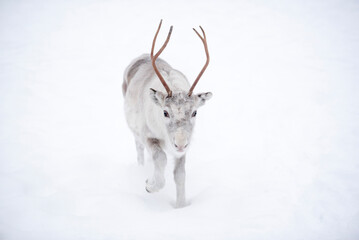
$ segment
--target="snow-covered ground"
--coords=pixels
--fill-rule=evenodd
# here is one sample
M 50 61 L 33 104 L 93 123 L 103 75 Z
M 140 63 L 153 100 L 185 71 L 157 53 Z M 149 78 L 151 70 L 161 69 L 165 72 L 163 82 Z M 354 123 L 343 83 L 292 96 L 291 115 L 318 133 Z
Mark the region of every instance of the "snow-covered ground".
M 355 1 L 170 1 L 166 0 L 144 1 L 78 1 L 0 1 L 0 240 L 43 240 L 194 239 L 306 239 L 359 239 L 359 3 Z M 165 23 L 158 41 L 163 41 L 170 25 L 175 25 L 172 38 L 162 57 L 193 81 L 205 61 L 202 43 L 190 28 L 200 25 L 206 30 L 211 58 L 211 62 L 195 91 L 212 91 L 214 96 L 199 112 L 193 142 L 187 157 L 187 189 L 190 206 L 174 210 L 175 189 L 171 174 L 173 165 L 170 160 L 167 169 L 167 185 L 160 193 L 148 194 L 145 190 L 145 180 L 152 171 L 151 161 L 144 167 L 137 166 L 134 139 L 125 122 L 121 89 L 123 71 L 132 59 L 150 50 L 152 38 L 161 17 Z

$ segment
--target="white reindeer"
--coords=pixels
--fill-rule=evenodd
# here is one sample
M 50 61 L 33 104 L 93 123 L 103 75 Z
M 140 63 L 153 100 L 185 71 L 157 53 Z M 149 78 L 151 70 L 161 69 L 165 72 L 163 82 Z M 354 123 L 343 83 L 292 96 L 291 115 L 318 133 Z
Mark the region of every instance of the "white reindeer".
M 196 94 L 192 94 L 193 90 L 209 63 L 209 56 L 205 32 L 202 28 L 203 37 L 194 29 L 193 29 L 203 42 L 207 58 L 206 62 L 191 88 L 185 76 L 180 72 L 172 68 L 165 60 L 157 59 L 166 46 L 170 38 L 173 28 L 171 25 L 166 41 L 157 53 L 153 55 L 156 39 L 161 27 L 162 19 L 152 42 L 151 55 L 145 54 L 133 60 L 124 73 L 123 92 L 125 100 L 125 112 L 127 122 L 135 137 L 138 164 L 144 164 L 144 147 L 148 150 L 153 159 L 154 165 L 154 171 L 153 176 L 146 181 L 146 190 L 151 193 L 158 191 L 163 188 L 165 184 L 164 171 L 167 161 L 166 153 L 175 157 L 174 179 L 176 184 L 176 207 L 182 207 L 186 205 L 185 192 L 185 155 L 189 145 L 197 113 L 197 109 L 213 96 L 211 92 Z

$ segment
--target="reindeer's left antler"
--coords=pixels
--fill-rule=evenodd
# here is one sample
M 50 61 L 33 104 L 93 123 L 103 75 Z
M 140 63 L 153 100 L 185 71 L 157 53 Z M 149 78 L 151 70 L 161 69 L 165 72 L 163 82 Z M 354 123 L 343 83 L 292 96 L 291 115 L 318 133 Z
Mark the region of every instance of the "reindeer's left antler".
M 193 90 L 204 72 L 206 69 L 209 63 L 210 59 L 208 49 L 206 37 L 205 33 L 202 27 L 200 26 L 199 26 L 203 34 L 203 38 L 193 27 L 193 29 L 202 41 L 204 46 L 207 59 L 207 60 L 204 66 L 194 82 L 189 91 L 188 96 L 191 96 L 193 92 Z

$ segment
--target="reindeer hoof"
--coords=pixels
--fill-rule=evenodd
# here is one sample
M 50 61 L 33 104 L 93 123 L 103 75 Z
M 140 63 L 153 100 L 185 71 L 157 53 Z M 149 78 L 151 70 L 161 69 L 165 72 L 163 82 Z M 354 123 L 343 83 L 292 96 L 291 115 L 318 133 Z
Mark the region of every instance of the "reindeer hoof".
M 148 193 L 151 193 L 159 191 L 153 186 L 149 186 L 148 184 L 145 188 Z
M 148 193 L 152 193 L 155 192 L 155 185 L 154 181 L 150 181 L 148 178 L 146 181 L 146 186 L 145 188 Z
M 175 208 L 183 208 L 187 206 L 186 202 L 177 202 L 175 206 Z
M 146 182 L 146 188 L 145 188 L 147 192 L 151 193 L 156 192 L 163 188 L 165 184 L 164 178 L 162 181 L 156 181 L 147 179 Z

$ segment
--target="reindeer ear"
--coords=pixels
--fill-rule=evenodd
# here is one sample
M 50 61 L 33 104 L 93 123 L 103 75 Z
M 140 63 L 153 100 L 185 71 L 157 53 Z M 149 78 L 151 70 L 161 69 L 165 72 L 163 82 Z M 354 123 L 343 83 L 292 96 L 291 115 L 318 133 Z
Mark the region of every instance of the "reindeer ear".
M 198 99 L 198 105 L 201 106 L 205 104 L 205 102 L 211 98 L 213 94 L 211 92 L 207 92 L 205 93 L 200 93 L 196 95 Z
M 159 91 L 153 90 L 155 89 L 150 88 L 150 95 L 152 100 L 158 105 L 162 107 L 164 105 L 165 95 L 165 94 Z

